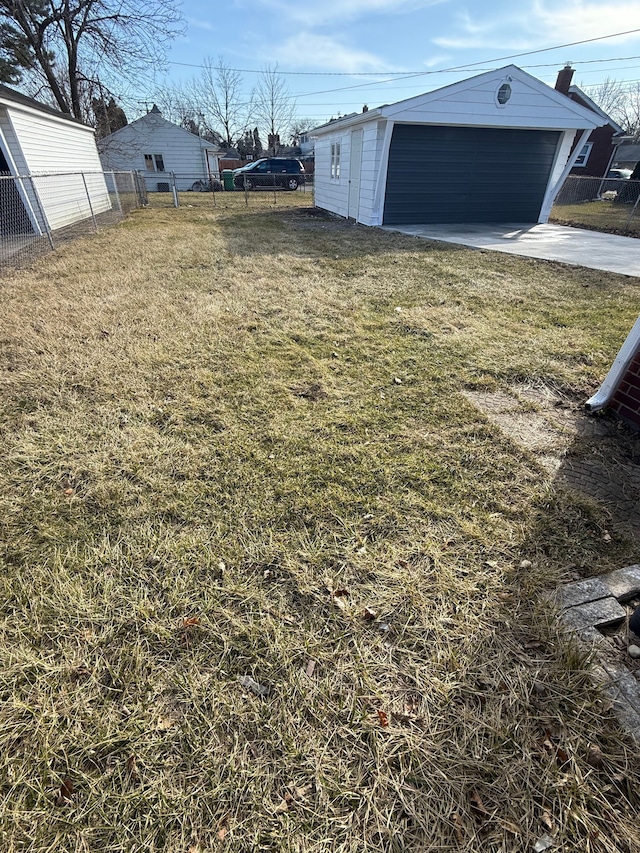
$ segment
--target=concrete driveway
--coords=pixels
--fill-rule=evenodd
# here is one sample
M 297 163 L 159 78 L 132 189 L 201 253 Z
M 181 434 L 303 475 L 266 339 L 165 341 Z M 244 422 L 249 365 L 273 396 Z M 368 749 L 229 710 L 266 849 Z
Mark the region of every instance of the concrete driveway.
M 554 261 L 640 277 L 640 239 L 621 236 L 554 224 L 491 224 L 418 225 L 384 226 L 386 230 L 483 249 Z

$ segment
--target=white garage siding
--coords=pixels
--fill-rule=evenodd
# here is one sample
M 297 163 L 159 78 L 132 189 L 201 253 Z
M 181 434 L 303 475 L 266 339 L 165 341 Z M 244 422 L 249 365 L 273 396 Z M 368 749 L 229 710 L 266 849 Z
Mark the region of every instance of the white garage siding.
M 575 155 L 570 152 L 575 133 L 590 131 L 606 122 L 601 116 L 583 107 L 515 66 L 511 65 L 410 99 L 333 121 L 311 132 L 316 140 L 315 204 L 343 216 L 355 215 L 354 205 L 349 209 L 349 163 L 352 131 L 361 130 L 363 139 L 357 221 L 369 225 L 379 225 L 383 223 L 390 152 L 394 126 L 403 125 L 461 128 L 488 128 L 509 131 L 560 131 L 553 162 L 545 167 L 546 188 L 539 210 L 538 221 L 546 221 L 558 185 Z M 431 175 L 441 167 L 442 173 L 464 167 L 472 169 L 473 163 L 459 164 L 440 152 L 441 164 L 431 164 Z M 501 178 L 499 157 L 483 159 L 484 185 L 491 184 L 490 169 L 496 169 L 496 186 Z M 331 146 L 337 142 L 341 144 L 341 174 L 338 180 L 331 173 Z M 415 203 L 421 191 L 417 180 L 411 201 L 407 206 L 408 216 L 420 208 Z M 404 164 L 407 170 L 415 160 L 416 177 L 420 174 L 422 160 L 419 156 Z M 511 163 L 517 162 L 518 153 L 508 150 Z M 497 96 L 507 86 L 508 96 L 503 100 Z M 468 193 L 476 192 L 470 180 Z M 512 133 L 514 140 L 523 136 Z M 504 143 L 506 133 L 500 136 Z
M 20 189 L 25 207 L 36 230 L 55 230 L 112 209 L 95 142 L 93 129 L 48 110 L 41 111 L 18 101 L 14 102 L 0 92 L 0 140 L 12 172 L 21 175 L 31 175 L 34 182 L 23 182 Z M 86 187 L 83 179 L 82 172 L 86 173 Z M 36 198 L 33 192 L 34 185 L 38 194 Z

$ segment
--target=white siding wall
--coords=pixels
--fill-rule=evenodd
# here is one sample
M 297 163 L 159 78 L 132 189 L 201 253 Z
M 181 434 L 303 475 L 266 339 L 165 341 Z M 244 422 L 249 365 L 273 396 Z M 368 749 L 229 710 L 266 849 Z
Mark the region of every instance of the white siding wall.
M 15 104 L 5 104 L 3 128 L 8 125 L 11 131 L 4 134 L 16 167 L 22 174 L 39 175 L 63 173 L 64 177 L 34 179 L 40 206 L 50 229 L 54 230 L 92 216 L 112 209 L 95 142 L 93 130 L 74 122 Z M 80 172 L 94 173 L 86 178 L 87 188 Z
M 196 180 L 208 181 L 205 154 L 200 138 L 173 124 L 154 113 L 150 113 L 99 142 L 101 161 L 107 170 L 141 171 L 145 177 L 148 190 L 156 191 L 158 182 L 169 182 L 171 172 L 175 173 L 177 189 L 187 191 Z M 162 154 L 165 169 L 164 173 L 146 170 L 144 154 Z
M 317 206 L 345 217 L 348 217 L 348 206 L 351 146 L 351 126 L 341 131 L 320 136 L 315 142 L 315 202 Z M 358 222 L 369 225 L 378 224 L 373 212 L 375 191 L 380 163 L 385 122 L 373 121 L 355 126 L 363 131 L 363 141 Z M 339 181 L 331 178 L 331 145 L 338 142 L 341 144 L 341 173 Z
M 470 126 L 482 126 L 536 129 L 564 129 L 584 127 L 584 121 L 571 107 L 571 102 L 567 97 L 565 105 L 559 98 L 553 97 L 552 90 L 545 92 L 521 79 L 512 79 L 509 84 L 512 88 L 511 98 L 503 107 L 496 104 L 496 93 L 502 81 L 507 83 L 506 76 L 478 80 L 477 84 L 453 92 L 450 87 L 445 87 L 438 96 L 423 96 L 400 103 L 384 111 L 398 123 L 419 123 Z
M 316 141 L 315 150 L 314 196 L 316 205 L 322 208 L 342 216 L 348 217 L 349 170 L 351 127 L 339 133 L 323 135 Z M 341 147 L 340 166 L 340 179 L 331 178 L 331 147 L 332 143 L 340 143 Z

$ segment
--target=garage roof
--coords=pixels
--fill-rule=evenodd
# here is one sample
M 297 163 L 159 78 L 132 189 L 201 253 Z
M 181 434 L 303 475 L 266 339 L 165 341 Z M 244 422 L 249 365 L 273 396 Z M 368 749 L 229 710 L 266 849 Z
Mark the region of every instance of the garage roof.
M 390 119 L 395 122 L 422 124 L 445 124 L 449 125 L 511 127 L 546 129 L 593 129 L 609 122 L 601 115 L 582 106 L 514 65 L 509 65 L 417 96 L 360 113 L 355 113 L 322 125 L 310 132 L 315 137 L 347 127 L 379 119 Z M 499 103 L 497 97 L 500 87 L 506 84 L 510 87 L 509 99 L 504 103 Z

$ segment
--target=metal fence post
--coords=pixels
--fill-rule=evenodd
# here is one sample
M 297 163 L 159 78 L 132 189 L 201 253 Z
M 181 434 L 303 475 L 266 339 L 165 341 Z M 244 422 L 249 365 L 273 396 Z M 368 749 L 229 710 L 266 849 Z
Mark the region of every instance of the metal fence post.
M 55 247 L 51 231 L 48 220 L 46 216 L 32 176 L 29 176 L 28 179 L 31 184 L 32 194 L 36 201 L 41 219 L 48 238 L 51 249 L 55 251 Z M 22 183 L 23 191 L 24 193 L 24 183 Z M 23 177 L 18 179 L 23 182 Z
M 626 223 L 624 227 L 626 231 L 629 230 L 629 227 L 634 216 L 637 208 L 640 201 L 640 184 L 638 187 L 638 194 L 637 198 Z
M 111 171 L 110 173 L 104 173 L 106 174 L 110 174 L 113 182 L 113 190 L 117 206 L 121 218 L 123 214 L 117 183 L 115 172 Z
M 179 206 L 179 202 L 176 184 L 175 172 L 171 172 L 171 182 L 174 205 L 177 209 Z
M 95 231 L 98 232 L 98 227 L 89 192 L 86 179 L 84 171 L 81 174 L 83 181 L 90 211 Z

